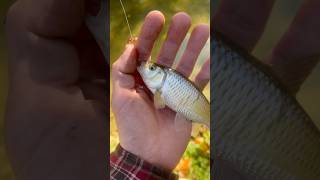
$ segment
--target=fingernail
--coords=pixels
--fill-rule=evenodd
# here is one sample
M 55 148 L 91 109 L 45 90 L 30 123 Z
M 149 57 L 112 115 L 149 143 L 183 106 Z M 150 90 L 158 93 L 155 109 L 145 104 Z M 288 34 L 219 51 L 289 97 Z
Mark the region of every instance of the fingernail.
M 125 48 L 127 49 L 133 47 L 134 45 L 129 43 L 127 44 L 126 44 Z

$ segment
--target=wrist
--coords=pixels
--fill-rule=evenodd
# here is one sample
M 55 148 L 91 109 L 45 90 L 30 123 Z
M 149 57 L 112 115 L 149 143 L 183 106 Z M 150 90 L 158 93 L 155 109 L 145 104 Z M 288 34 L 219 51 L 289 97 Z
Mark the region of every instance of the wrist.
M 146 146 L 139 146 L 135 145 L 131 146 L 127 146 L 124 144 L 120 143 L 121 147 L 127 151 L 137 156 L 144 161 L 149 163 L 162 169 L 164 169 L 168 171 L 172 171 L 176 166 L 180 160 L 180 156 L 178 157 L 177 158 L 177 153 L 173 153 L 170 151 L 162 150 L 161 147 L 158 147 L 154 145 L 150 147 L 145 145 Z M 172 153 L 168 153 L 169 152 L 170 152 Z
M 142 177 L 140 178 L 149 177 L 156 177 L 156 179 L 177 179 L 177 175 L 173 174 L 171 170 L 158 166 L 157 165 L 145 160 L 133 153 L 128 151 L 119 145 L 118 146 L 115 151 L 111 154 L 110 162 L 111 166 L 111 170 L 110 175 L 120 173 L 122 172 L 116 172 L 118 168 L 119 169 L 123 170 L 128 172 L 128 174 L 133 174 L 131 173 L 136 172 L 135 177 Z

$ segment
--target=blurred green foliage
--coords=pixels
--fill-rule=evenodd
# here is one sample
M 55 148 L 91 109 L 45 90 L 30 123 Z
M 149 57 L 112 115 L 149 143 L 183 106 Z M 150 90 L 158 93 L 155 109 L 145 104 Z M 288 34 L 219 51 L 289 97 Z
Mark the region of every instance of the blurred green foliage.
M 200 133 L 200 135 L 196 137 L 191 140 L 181 161 L 176 169 L 180 171 L 178 171 L 180 177 L 182 177 L 190 179 L 209 180 L 210 178 L 210 132 L 207 130 Z

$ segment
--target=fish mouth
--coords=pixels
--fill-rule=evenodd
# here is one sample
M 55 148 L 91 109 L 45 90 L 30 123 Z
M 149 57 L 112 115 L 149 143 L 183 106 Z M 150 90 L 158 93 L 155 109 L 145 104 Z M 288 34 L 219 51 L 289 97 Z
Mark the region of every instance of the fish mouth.
M 146 63 L 145 61 L 140 61 L 139 65 L 137 66 L 137 70 L 140 74 L 141 76 L 143 74 L 143 70 Z

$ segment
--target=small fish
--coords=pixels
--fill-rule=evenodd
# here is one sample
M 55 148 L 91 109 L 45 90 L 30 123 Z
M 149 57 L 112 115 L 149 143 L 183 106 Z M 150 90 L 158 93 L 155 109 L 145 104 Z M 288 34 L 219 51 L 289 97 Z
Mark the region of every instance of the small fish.
M 220 33 L 214 32 L 211 39 L 211 54 L 212 59 L 211 70 L 211 86 L 212 118 L 215 122 L 212 126 L 213 140 L 212 152 L 214 152 L 213 160 L 220 159 L 231 164 L 230 166 L 242 173 L 245 179 L 274 180 L 314 180 L 320 178 L 320 132 L 307 114 L 299 104 L 296 99 L 277 78 L 268 66 L 262 63 L 245 51 L 242 50 Z M 212 166 L 219 166 L 219 163 Z
M 177 113 L 176 121 L 178 117 L 184 117 L 189 120 L 200 123 L 204 124 L 208 127 L 210 127 L 210 104 L 206 98 L 200 90 L 196 88 L 194 84 L 186 78 L 171 68 L 167 68 L 157 64 L 147 61 L 140 64 L 137 69 L 146 85 L 153 94 L 154 96 L 154 104 L 157 109 L 163 108 L 167 106 Z

